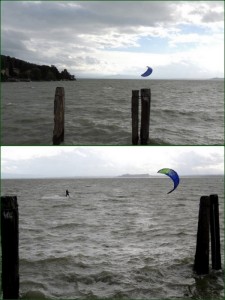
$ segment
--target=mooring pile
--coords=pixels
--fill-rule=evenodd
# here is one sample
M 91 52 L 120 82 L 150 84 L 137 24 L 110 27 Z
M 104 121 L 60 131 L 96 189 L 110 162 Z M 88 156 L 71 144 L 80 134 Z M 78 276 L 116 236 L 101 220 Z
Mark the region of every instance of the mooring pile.
M 149 140 L 149 130 L 150 116 L 151 94 L 151 90 L 149 89 L 141 89 L 141 97 L 139 97 L 139 90 L 132 90 L 131 110 L 132 120 L 132 144 L 134 145 L 138 145 L 140 139 L 140 143 L 142 145 L 147 145 Z M 139 99 L 141 99 L 141 119 L 140 134 L 140 138 L 139 137 Z

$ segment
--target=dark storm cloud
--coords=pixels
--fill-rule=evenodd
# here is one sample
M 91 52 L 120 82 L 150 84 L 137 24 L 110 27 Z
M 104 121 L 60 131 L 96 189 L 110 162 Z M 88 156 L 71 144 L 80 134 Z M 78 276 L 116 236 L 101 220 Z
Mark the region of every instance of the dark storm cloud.
M 160 2 L 139 2 L 116 2 L 109 1 L 103 2 L 102 1 L 96 2 L 67 2 L 43 1 L 38 3 L 30 1 L 12 1 L 14 2 L 5 1 L 2 5 L 2 35 L 5 40 L 5 50 L 8 46 L 6 36 L 10 35 L 15 43 L 21 43 L 25 40 L 34 39 L 46 39 L 47 43 L 49 39 L 67 44 L 71 42 L 76 45 L 80 43 L 79 35 L 88 33 L 97 35 L 106 34 L 110 27 L 118 30 L 119 34 L 124 33 L 132 34 L 137 30 L 136 26 L 155 26 L 161 23 L 169 22 L 174 20 L 174 5 L 170 3 Z M 21 32 L 23 36 L 17 34 Z
M 28 1 L 5 1 L 2 5 L 3 26 L 7 17 L 12 26 L 20 26 L 28 32 L 31 30 L 41 34 L 55 33 L 64 29 L 76 32 L 85 32 L 97 34 L 101 31 L 106 31 L 109 27 L 119 28 L 126 31 L 137 26 L 149 26 L 153 27 L 162 24 L 176 23 L 179 22 L 179 6 L 189 2 L 181 1 L 126 1 L 61 1 L 42 1 L 38 2 Z M 203 2 L 194 1 L 193 4 L 197 4 L 196 8 L 192 11 L 202 15 L 202 19 L 217 21 L 223 20 L 223 13 L 216 10 L 223 6 L 222 1 L 206 1 L 207 5 Z
M 175 7 L 172 3 L 168 2 L 152 2 L 150 3 L 145 1 L 117 2 L 117 5 L 111 1 L 107 1 L 103 2 L 99 1 L 100 2 L 95 2 L 85 3 L 84 7 L 89 11 L 93 13 L 101 23 L 106 24 L 117 27 L 118 26 L 133 26 L 137 25 L 146 26 L 154 26 L 160 23 L 165 23 L 170 22 L 175 20 L 174 11 Z
M 10 19 L 10 26 L 18 26 L 28 31 L 33 30 L 37 32 L 40 30 L 45 30 L 44 34 L 48 34 L 48 31 L 53 32 L 58 29 L 62 30 L 64 28 L 75 31 L 91 32 L 96 33 L 100 30 L 104 30 L 108 27 L 119 27 L 123 26 L 127 27 L 139 25 L 146 26 L 153 26 L 159 23 L 164 23 L 172 21 L 175 21 L 174 11 L 176 6 L 169 2 L 151 2 L 141 1 L 137 2 L 133 1 L 129 2 L 99 1 L 90 1 L 86 2 L 80 1 L 76 2 L 58 1 L 42 1 L 38 3 L 30 1 L 12 1 L 14 2 L 4 1 L 2 10 L 3 26 Z
M 22 54 L 27 49 L 24 43 L 24 41 L 29 40 L 29 36 L 28 38 L 23 32 L 14 30 L 5 30 L 3 29 L 1 35 L 2 33 L 1 49 L 1 53 L 6 55 L 13 56 L 18 56 Z
M 221 12 L 210 11 L 208 12 L 202 17 L 202 21 L 207 23 L 208 22 L 214 22 L 223 21 L 224 19 L 224 14 L 225 13 Z
M 75 55 L 81 51 L 89 52 L 93 52 L 92 46 L 107 47 L 111 46 L 111 37 L 109 41 L 98 39 L 101 35 L 107 35 L 110 29 L 115 30 L 114 37 L 114 41 L 122 34 L 135 34 L 138 26 L 155 26 L 160 23 L 169 22 L 173 20 L 174 5 L 170 3 L 152 2 L 127 2 L 99 1 L 95 2 L 91 1 L 86 2 L 48 1 L 32 2 L 34 1 L 4 1 L 2 4 L 2 53 L 13 56 L 33 62 L 42 63 L 46 62 L 60 65 L 60 53 L 63 53 L 63 58 L 64 64 L 70 64 L 66 57 L 72 53 Z M 95 43 L 89 40 L 89 36 L 85 37 L 86 34 L 91 35 L 96 35 Z M 93 59 L 83 58 L 89 64 L 93 64 Z M 48 54 L 49 50 L 54 48 L 56 52 Z

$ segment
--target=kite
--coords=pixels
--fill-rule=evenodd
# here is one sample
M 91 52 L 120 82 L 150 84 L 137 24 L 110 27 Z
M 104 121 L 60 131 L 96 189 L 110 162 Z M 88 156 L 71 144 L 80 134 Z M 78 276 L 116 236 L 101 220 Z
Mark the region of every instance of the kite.
M 178 174 L 172 169 L 166 168 L 164 168 L 160 170 L 156 173 L 159 173 L 164 174 L 168 176 L 172 179 L 174 184 L 174 188 L 170 191 L 166 194 L 168 194 L 175 190 L 179 184 L 179 180 L 180 182 Z
M 146 77 L 150 75 L 152 73 L 153 69 L 147 66 L 148 70 L 147 68 L 146 72 L 141 75 L 142 77 Z

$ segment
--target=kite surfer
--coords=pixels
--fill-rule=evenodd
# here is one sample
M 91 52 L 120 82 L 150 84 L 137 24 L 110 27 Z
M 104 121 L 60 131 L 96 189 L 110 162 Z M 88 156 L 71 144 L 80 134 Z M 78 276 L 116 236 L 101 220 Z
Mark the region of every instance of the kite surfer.
M 70 191 L 66 190 L 66 197 L 69 196 L 69 192 Z

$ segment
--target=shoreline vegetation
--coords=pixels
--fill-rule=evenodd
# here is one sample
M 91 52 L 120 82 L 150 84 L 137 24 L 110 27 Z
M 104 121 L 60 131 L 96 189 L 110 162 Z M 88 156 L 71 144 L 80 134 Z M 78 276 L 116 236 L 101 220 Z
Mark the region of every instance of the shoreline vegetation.
M 66 69 L 60 72 L 54 65 L 49 66 L 47 65 L 40 65 L 31 63 L 9 56 L 1 55 L 1 73 L 0 82 L 19 82 L 42 81 L 76 81 L 75 75 L 71 75 Z

